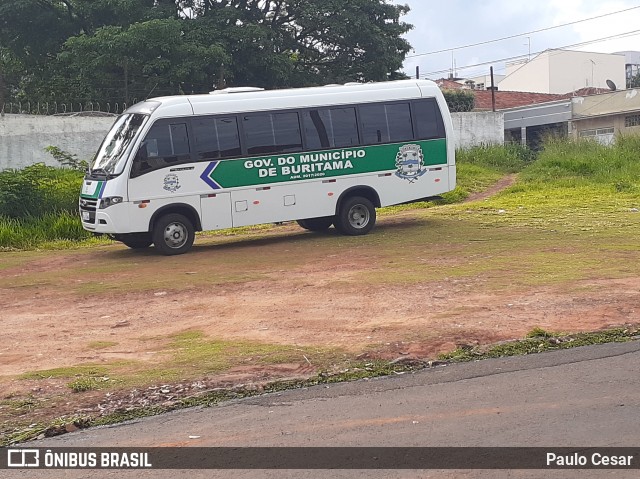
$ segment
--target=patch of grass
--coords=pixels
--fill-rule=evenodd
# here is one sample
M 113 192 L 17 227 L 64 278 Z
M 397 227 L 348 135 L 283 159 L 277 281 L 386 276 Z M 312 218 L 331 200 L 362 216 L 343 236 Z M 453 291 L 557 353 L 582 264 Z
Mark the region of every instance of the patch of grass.
M 182 374 L 203 375 L 222 371 L 236 365 L 249 364 L 263 365 L 292 363 L 297 364 L 308 361 L 316 367 L 323 367 L 331 363 L 338 357 L 342 357 L 344 352 L 337 349 L 325 348 L 301 347 L 289 345 L 261 343 L 246 341 L 224 341 L 208 338 L 200 331 L 186 331 L 173 336 L 168 348 L 173 357 L 170 369 Z
M 431 202 L 423 202 L 385 207 L 380 210 L 380 215 L 384 216 L 403 211 L 427 208 L 445 204 L 453 204 L 462 202 L 472 194 L 485 190 L 494 184 L 506 174 L 520 172 L 534 160 L 534 153 L 527 148 L 517 145 L 487 145 L 456 151 L 457 184 L 455 189 L 442 195 L 442 200 Z
M 604 331 L 581 333 L 566 335 L 551 333 L 538 328 L 531 331 L 525 339 L 501 343 L 494 345 L 469 348 L 459 348 L 451 352 L 439 355 L 438 359 L 451 362 L 466 362 L 484 359 L 524 355 L 583 346 L 616 342 L 625 342 L 637 339 L 639 332 L 638 328 L 617 328 Z
M 61 379 L 69 379 L 77 377 L 102 376 L 108 375 L 109 368 L 107 366 L 88 364 L 86 365 L 81 365 L 44 370 L 24 373 L 19 376 L 18 379 L 23 380 Z
M 106 244 L 110 241 L 105 238 L 99 240 L 90 233 L 82 228 L 80 221 L 76 213 L 63 212 L 59 213 L 48 213 L 39 217 L 11 218 L 4 216 L 0 216 L 0 251 L 38 249 L 67 249 L 84 244 L 89 245 Z
M 456 163 L 464 165 L 473 165 L 505 174 L 508 173 L 516 173 L 521 171 L 528 165 L 534 162 L 536 158 L 535 152 L 521 145 L 515 144 L 509 144 L 505 145 L 484 145 L 456 151 Z
M 19 413 L 28 412 L 35 408 L 39 407 L 39 402 L 32 396 L 22 399 L 8 399 L 0 400 L 0 407 L 7 407 Z
M 343 350 L 332 348 L 302 347 L 291 345 L 272 344 L 246 341 L 222 341 L 207 337 L 200 331 L 186 331 L 169 337 L 162 353 L 154 363 L 131 361 L 119 361 L 107 364 L 95 365 L 83 365 L 30 372 L 20 375 L 19 380 L 35 380 L 70 379 L 66 386 L 74 392 L 81 392 L 99 389 L 125 389 L 131 387 L 140 387 L 171 382 L 192 380 L 212 374 L 223 372 L 235 366 L 252 365 L 303 364 L 307 362 L 315 368 L 323 368 L 342 360 L 346 356 Z M 116 344 L 109 342 L 97 342 L 89 344 L 95 349 Z
M 107 386 L 106 382 L 110 381 L 108 377 L 96 377 L 91 376 L 87 377 L 80 377 L 75 379 L 66 385 L 75 393 L 79 393 L 89 391 L 101 389 Z

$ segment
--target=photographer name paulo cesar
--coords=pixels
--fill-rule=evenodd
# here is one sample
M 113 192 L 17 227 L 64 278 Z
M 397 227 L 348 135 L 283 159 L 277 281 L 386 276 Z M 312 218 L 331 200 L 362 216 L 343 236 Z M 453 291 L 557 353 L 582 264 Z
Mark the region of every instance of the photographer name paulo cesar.
M 564 455 L 548 452 L 546 455 L 546 466 L 589 467 L 628 467 L 635 464 L 633 455 L 623 455 L 603 454 L 597 452 L 587 455 L 576 453 Z

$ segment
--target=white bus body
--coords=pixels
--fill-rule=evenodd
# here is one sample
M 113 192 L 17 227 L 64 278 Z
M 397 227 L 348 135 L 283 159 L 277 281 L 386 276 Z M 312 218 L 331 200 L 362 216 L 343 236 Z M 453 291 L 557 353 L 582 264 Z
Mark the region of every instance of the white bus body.
M 452 121 L 443 95 L 433 82 L 425 80 L 404 80 L 390 82 L 268 91 L 222 90 L 213 94 L 156 98 L 135 105 L 122 113 L 108 133 L 85 177 L 80 197 L 80 212 L 83 228 L 98 234 L 108 234 L 135 249 L 154 245 L 164 254 L 181 254 L 190 249 L 196 231 L 296 220 L 302 227 L 316 231 L 334 226 L 343 234 L 356 235 L 368 233 L 375 223 L 375 208 L 435 197 L 455 188 L 456 174 Z

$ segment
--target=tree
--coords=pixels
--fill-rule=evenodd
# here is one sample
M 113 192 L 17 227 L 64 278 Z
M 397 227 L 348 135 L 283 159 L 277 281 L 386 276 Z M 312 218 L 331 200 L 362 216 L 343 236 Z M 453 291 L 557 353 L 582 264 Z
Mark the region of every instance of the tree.
M 93 100 L 103 102 L 129 102 L 149 95 L 207 92 L 214 87 L 247 85 L 275 88 L 355 81 L 377 81 L 398 78 L 400 66 L 411 46 L 401 36 L 412 27 L 400 20 L 409 7 L 390 4 L 387 0 L 319 0 L 312 2 L 300 0 L 87 0 L 0 0 L 0 48 L 9 52 L 22 68 L 21 74 L 5 89 L 33 100 Z
M 200 89 L 214 78 L 220 67 L 227 58 L 222 47 L 215 45 L 202 45 L 183 30 L 183 22 L 176 19 L 157 19 L 134 24 L 127 28 L 116 26 L 101 27 L 94 35 L 81 35 L 68 39 L 59 58 L 67 77 L 75 76 L 72 80 L 78 94 L 87 100 L 98 98 L 104 101 L 129 103 L 134 99 L 142 100 L 152 94 L 157 95 L 184 93 Z
M 267 88 L 338 83 L 349 81 L 379 81 L 393 78 L 410 48 L 408 42 L 400 37 L 412 27 L 400 21 L 400 17 L 409 11 L 409 7 L 392 5 L 383 0 L 369 0 L 267 1 L 233 0 L 219 1 L 202 0 L 187 2 L 195 14 L 195 20 L 207 29 L 219 31 L 232 59 L 229 72 L 231 84 L 263 86 Z

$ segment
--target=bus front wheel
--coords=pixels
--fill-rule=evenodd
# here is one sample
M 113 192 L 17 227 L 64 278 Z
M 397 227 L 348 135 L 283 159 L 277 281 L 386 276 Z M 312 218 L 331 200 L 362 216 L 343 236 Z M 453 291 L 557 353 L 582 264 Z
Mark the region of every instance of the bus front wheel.
M 163 216 L 157 220 L 153 228 L 152 237 L 155 246 L 163 255 L 176 255 L 186 253 L 194 243 L 195 233 L 194 227 L 190 220 L 181 214 L 174 213 Z
M 376 213 L 375 208 L 371 201 L 363 197 L 351 197 L 343 201 L 336 216 L 334 225 L 340 233 L 353 236 L 358 235 L 363 235 L 369 233 L 375 224 L 376 218 Z

